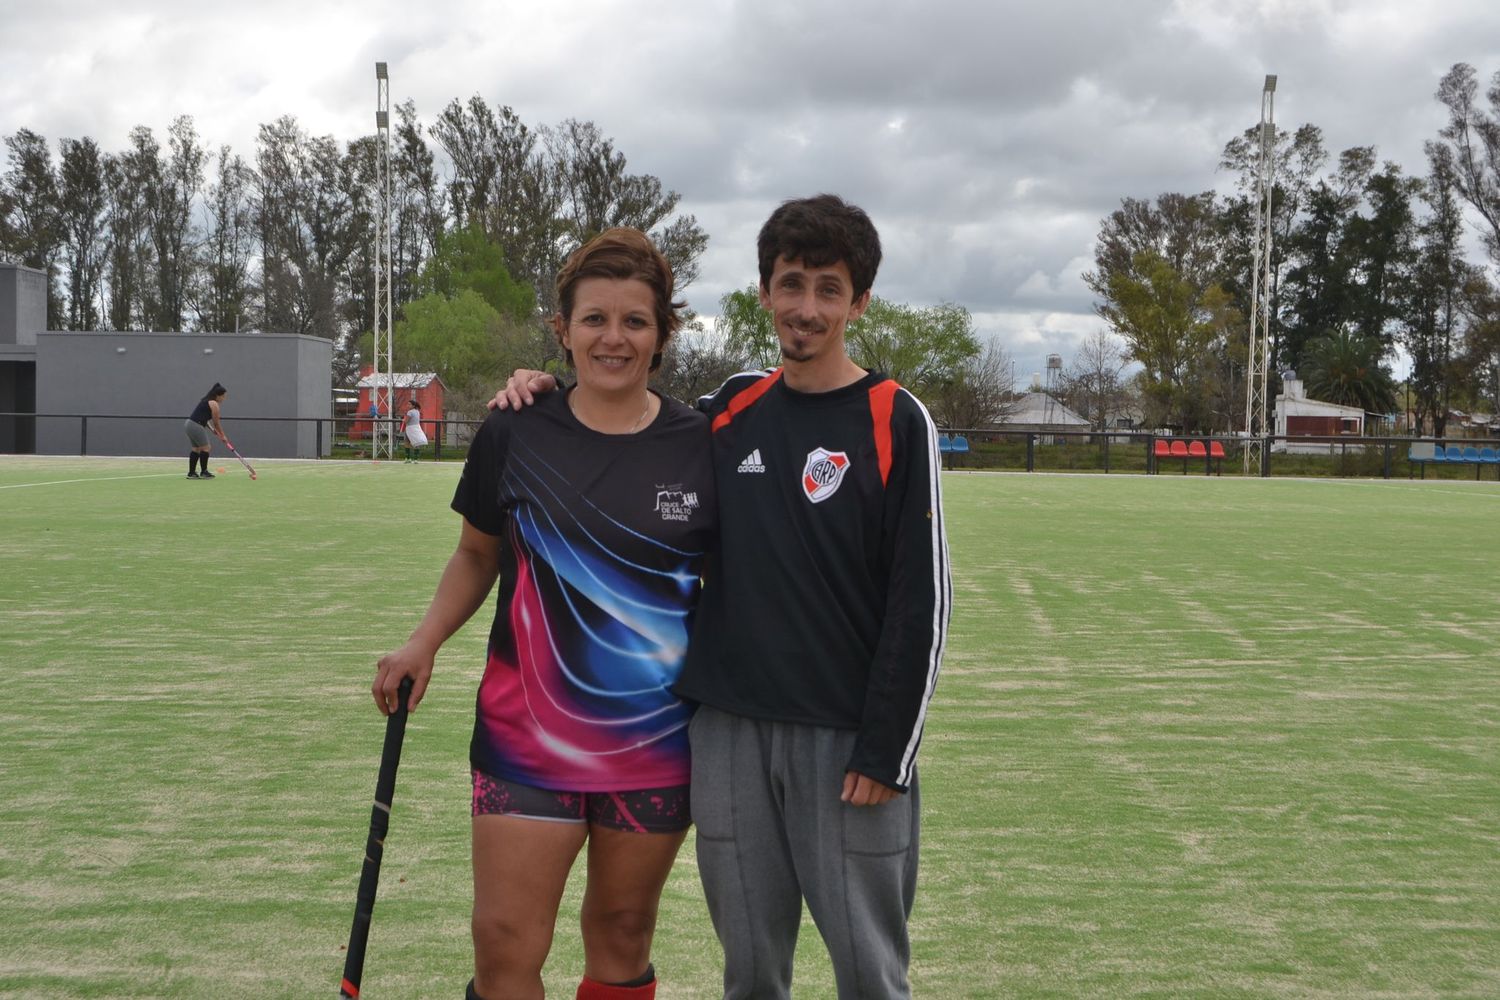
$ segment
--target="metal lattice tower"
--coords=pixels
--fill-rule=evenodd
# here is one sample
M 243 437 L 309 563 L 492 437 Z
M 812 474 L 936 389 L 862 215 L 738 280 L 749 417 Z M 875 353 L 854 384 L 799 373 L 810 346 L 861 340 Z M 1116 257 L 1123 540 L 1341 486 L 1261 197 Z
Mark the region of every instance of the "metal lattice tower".
M 1272 220 L 1272 197 L 1274 182 L 1275 129 L 1273 108 L 1277 77 L 1266 75 L 1263 89 L 1256 176 L 1257 205 L 1253 241 L 1251 312 L 1249 325 L 1244 450 L 1244 473 L 1260 475 L 1264 469 L 1266 436 L 1271 433 L 1267 415 L 1267 402 L 1269 393 Z
M 392 361 L 392 278 L 391 185 L 388 76 L 386 62 L 376 62 L 377 93 L 377 163 L 374 248 L 374 318 L 372 345 L 372 379 L 371 400 L 381 416 L 372 425 L 372 460 L 393 459 L 395 443 L 393 368 Z

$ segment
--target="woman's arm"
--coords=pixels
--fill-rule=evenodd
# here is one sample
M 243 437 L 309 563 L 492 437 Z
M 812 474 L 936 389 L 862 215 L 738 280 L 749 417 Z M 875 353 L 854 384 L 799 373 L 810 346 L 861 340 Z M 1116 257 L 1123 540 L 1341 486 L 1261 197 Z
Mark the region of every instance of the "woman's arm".
M 484 602 L 499 574 L 501 537 L 483 533 L 464 518 L 460 540 L 442 575 L 431 603 L 421 622 L 404 645 L 379 660 L 371 692 L 381 713 L 387 715 L 397 710 L 398 689 L 402 679 L 410 675 L 414 682 L 410 698 L 410 710 L 415 710 L 425 691 L 432 672 L 436 653 L 443 643 L 466 622 Z
M 220 408 L 219 403 L 215 400 L 208 400 L 211 413 L 210 422 L 216 435 L 222 439 L 227 441 L 220 419 Z

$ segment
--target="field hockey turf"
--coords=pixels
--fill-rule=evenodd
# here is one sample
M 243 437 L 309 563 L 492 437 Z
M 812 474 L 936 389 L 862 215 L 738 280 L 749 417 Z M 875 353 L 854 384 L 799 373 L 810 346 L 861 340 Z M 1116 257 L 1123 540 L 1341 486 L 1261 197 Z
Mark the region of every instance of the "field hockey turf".
M 1500 997 L 1500 486 L 1484 483 L 956 473 L 944 478 L 956 597 L 952 634 L 920 757 L 925 822 L 921 883 L 913 924 L 913 986 L 919 997 Z M 258 480 L 216 454 L 227 475 L 185 483 L 180 461 L 0 457 L 0 664 L 4 669 L 0 762 L 0 997 L 332 997 L 343 965 L 384 723 L 367 693 L 375 661 L 414 627 L 458 535 L 454 465 L 257 462 Z M 440 654 L 435 682 L 408 730 L 361 993 L 373 999 L 460 996 L 470 973 L 467 741 L 489 610 Z M 714 996 L 719 964 L 688 841 L 666 891 L 654 955 L 665 1000 Z M 550 995 L 570 997 L 581 965 L 574 877 L 546 975 Z M 796 963 L 796 997 L 832 997 L 831 975 L 810 922 Z

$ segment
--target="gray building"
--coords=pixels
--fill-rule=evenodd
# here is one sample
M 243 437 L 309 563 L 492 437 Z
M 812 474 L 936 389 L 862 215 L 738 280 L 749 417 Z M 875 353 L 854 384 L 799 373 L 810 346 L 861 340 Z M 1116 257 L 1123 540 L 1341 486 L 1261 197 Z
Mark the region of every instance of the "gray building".
M 44 272 L 23 266 L 0 264 L 0 413 L 35 413 L 35 355 L 36 333 L 46 327 L 46 277 Z M 31 452 L 35 450 L 34 422 L 26 419 L 0 417 L 0 453 Z
M 29 268 L 0 264 L 0 413 L 37 414 L 33 417 L 0 418 L 0 452 L 80 455 L 182 455 L 188 448 L 181 421 L 216 381 L 230 390 L 223 404 L 223 423 L 237 449 L 249 457 L 312 457 L 331 452 L 332 341 L 310 335 L 267 333 L 45 332 L 45 275 Z

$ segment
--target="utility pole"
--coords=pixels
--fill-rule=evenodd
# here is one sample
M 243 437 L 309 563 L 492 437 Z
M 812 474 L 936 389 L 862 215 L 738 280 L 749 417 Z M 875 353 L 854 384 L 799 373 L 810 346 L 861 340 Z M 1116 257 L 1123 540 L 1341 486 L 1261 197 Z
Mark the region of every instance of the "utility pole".
M 377 93 L 377 164 L 374 248 L 374 311 L 371 401 L 380 416 L 372 421 L 371 460 L 393 459 L 395 438 L 392 351 L 392 244 L 391 236 L 389 98 L 387 66 L 386 62 L 376 62 Z
M 1245 475 L 1263 475 L 1266 468 L 1267 402 L 1269 392 L 1270 354 L 1271 243 L 1272 239 L 1272 195 L 1274 184 L 1275 129 L 1273 108 L 1277 77 L 1267 74 L 1263 88 L 1256 176 L 1257 204 L 1253 242 L 1252 287 L 1246 380 L 1247 386 L 1243 456 Z

